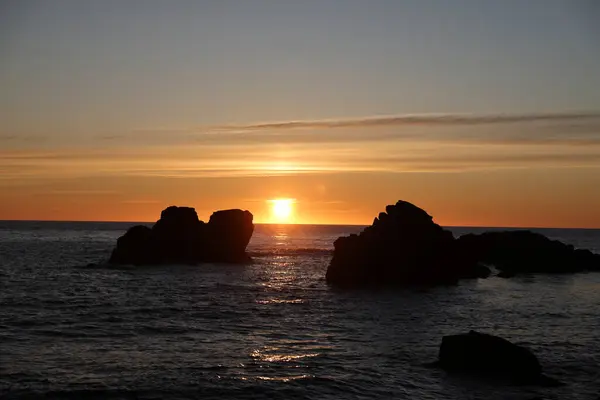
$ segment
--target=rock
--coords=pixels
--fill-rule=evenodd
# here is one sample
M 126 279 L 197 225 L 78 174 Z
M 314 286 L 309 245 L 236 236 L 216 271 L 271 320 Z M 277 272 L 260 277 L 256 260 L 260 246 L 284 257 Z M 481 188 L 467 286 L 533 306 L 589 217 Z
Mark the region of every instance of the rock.
M 595 254 L 588 250 L 576 249 L 572 246 L 556 240 L 552 240 L 541 234 L 526 230 L 514 230 L 512 231 L 500 231 L 486 232 L 482 234 L 469 234 L 461 236 L 457 241 L 462 253 L 473 260 L 493 265 L 502 272 L 498 276 L 507 277 L 513 276 L 518 273 L 568 273 L 586 271 L 600 271 L 600 255 Z
M 435 223 L 427 212 L 406 201 L 399 201 L 394 205 L 390 205 L 373 220 L 373 224 L 359 234 L 338 238 L 334 243 L 334 254 L 326 274 L 326 280 L 332 284 L 342 286 L 400 285 L 413 284 L 425 285 L 454 283 L 461 279 L 474 278 L 485 278 L 491 274 L 487 265 L 493 265 L 501 271 L 498 276 L 507 278 L 519 273 L 549 272 L 562 273 L 585 271 L 600 271 L 600 255 L 550 239 L 540 234 L 525 230 L 486 232 L 482 234 L 467 234 L 455 240 L 452 234 Z
M 140 264 L 149 263 L 152 258 L 152 255 L 148 248 L 151 237 L 152 230 L 148 227 L 143 225 L 137 225 L 128 229 L 124 235 L 118 238 L 116 246 L 111 255 L 109 262 L 115 264 Z
M 338 238 L 334 243 L 334 254 L 326 274 L 326 279 L 329 283 L 341 286 L 401 285 L 422 284 L 426 285 L 455 283 L 460 279 L 489 276 L 490 270 L 474 261 L 464 262 L 455 245 L 455 240 L 451 232 L 440 227 L 427 212 L 406 201 L 399 201 L 394 205 L 387 205 L 385 213 L 380 213 L 371 226 L 367 227 L 359 234 Z
M 152 228 L 150 242 L 152 247 L 148 253 L 152 253 L 153 263 L 160 264 L 168 263 L 181 264 L 193 264 L 198 262 L 203 259 L 206 247 L 204 243 L 205 231 L 204 222 L 200 221 L 194 208 L 171 206 L 161 212 L 161 217 Z
M 210 259 L 235 262 L 245 261 L 249 261 L 250 259 L 245 252 L 245 250 L 252 236 L 254 228 L 253 222 L 253 215 L 248 211 L 244 211 L 237 209 L 232 210 L 225 210 L 214 212 L 209 219 L 207 239 L 209 243 L 209 249 Z
M 163 264 L 194 264 L 202 262 L 218 262 L 241 263 L 249 262 L 250 258 L 245 251 L 253 232 L 254 227 L 252 214 L 248 211 L 236 210 L 224 210 L 213 213 L 208 224 L 200 221 L 194 208 L 171 206 L 162 211 L 160 219 L 151 228 L 141 225 L 132 227 L 122 236 L 117 241 L 117 246 L 113 251 L 109 262 L 113 264 L 129 264 L 140 265 Z
M 558 381 L 543 375 L 541 366 L 537 358 L 532 352 L 525 348 L 514 344 L 505 339 L 495 336 L 478 332 L 471 330 L 468 334 L 463 334 L 444 336 L 440 347 L 438 365 L 445 370 L 452 372 L 462 372 L 502 379 L 508 379 L 511 383 L 522 384 L 539 384 L 547 386 L 558 385 Z

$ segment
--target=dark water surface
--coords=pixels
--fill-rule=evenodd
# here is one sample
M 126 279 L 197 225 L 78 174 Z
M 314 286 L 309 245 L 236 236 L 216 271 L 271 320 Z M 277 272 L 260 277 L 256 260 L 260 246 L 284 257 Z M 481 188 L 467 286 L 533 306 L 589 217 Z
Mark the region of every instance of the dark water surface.
M 329 288 L 323 280 L 335 237 L 360 230 L 357 226 L 258 226 L 249 248 L 256 262 L 250 266 L 216 265 L 129 268 L 85 267 L 107 258 L 117 238 L 130 224 L 92 223 L 0 222 L 0 398 L 186 399 L 190 398 L 249 399 L 337 399 L 341 398 L 472 399 L 597 399 L 600 392 L 600 274 L 553 276 L 525 276 L 507 280 L 498 278 L 467 282 L 454 287 L 387 291 L 344 291 Z M 549 373 L 569 384 L 560 388 L 515 387 L 457 377 L 422 365 L 436 359 L 441 336 L 473 329 L 496 334 L 533 349 Z M 540 230 L 547 235 L 600 253 L 600 230 Z M 479 229 L 452 228 L 456 235 Z

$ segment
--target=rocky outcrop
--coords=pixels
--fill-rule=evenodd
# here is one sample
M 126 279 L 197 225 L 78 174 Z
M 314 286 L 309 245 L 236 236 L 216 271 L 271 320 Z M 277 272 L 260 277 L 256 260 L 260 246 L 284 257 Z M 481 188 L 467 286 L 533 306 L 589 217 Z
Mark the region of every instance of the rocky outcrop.
M 162 264 L 166 263 L 191 264 L 201 261 L 205 258 L 206 248 L 206 228 L 204 222 L 200 221 L 194 208 L 171 206 L 162 211 L 160 218 L 151 229 L 150 239 L 147 243 L 148 245 L 147 252 L 152 255 L 151 263 Z
M 505 339 L 495 336 L 474 331 L 464 334 L 444 336 L 440 347 L 437 365 L 450 372 L 462 372 L 505 380 L 518 384 L 528 384 L 559 385 L 558 381 L 543 375 L 541 366 L 536 356 L 526 348 L 514 344 Z
M 250 258 L 245 251 L 254 230 L 253 217 L 250 212 L 236 209 L 218 211 L 212 214 L 208 223 L 199 220 L 195 208 L 171 206 L 162 211 L 160 219 L 151 228 L 141 225 L 130 228 L 123 236 L 118 239 L 116 247 L 113 251 L 109 262 L 113 264 L 130 264 L 139 265 L 162 264 L 194 264 L 202 262 L 217 262 L 240 263 L 250 262 Z
M 487 277 L 491 273 L 487 265 L 492 265 L 501 271 L 499 276 L 508 278 L 520 273 L 565 273 L 585 271 L 600 271 L 600 255 L 548 238 L 543 235 L 526 230 L 510 231 L 492 231 L 481 234 L 466 234 L 455 240 L 452 234 L 435 223 L 428 213 L 407 201 L 399 201 L 394 205 L 388 205 L 385 212 L 380 213 L 371 226 L 364 229 L 361 233 L 339 238 L 334 242 L 334 254 L 326 274 L 327 282 L 340 286 L 407 285 L 429 285 L 453 283 L 461 279 Z
M 157 259 L 153 251 L 149 251 L 150 243 L 153 242 L 152 237 L 152 229 L 143 225 L 138 225 L 129 228 L 125 234 L 117 239 L 117 244 L 110 257 L 109 263 L 116 264 L 151 264 L 153 259 Z
M 489 269 L 474 262 L 465 262 L 455 245 L 455 239 L 450 231 L 444 229 L 434 222 L 431 216 L 425 211 L 406 201 L 399 201 L 394 205 L 388 205 L 385 212 L 380 213 L 373 223 L 359 234 L 338 238 L 334 243 L 334 254 L 326 274 L 326 279 L 329 283 L 341 286 L 356 286 L 421 284 L 425 285 L 455 283 L 460 279 L 482 277 L 489 275 Z
M 248 211 L 244 211 L 237 209 L 231 210 L 217 211 L 212 214 L 207 225 L 207 241 L 208 245 L 207 254 L 209 259 L 230 262 L 236 262 L 236 260 L 243 260 L 248 258 L 245 252 L 245 250 L 253 234 L 254 226 L 252 222 L 253 218 L 252 214 Z
M 501 271 L 500 276 L 509 277 L 519 273 L 569 273 L 587 271 L 600 271 L 600 255 L 584 249 L 576 249 L 572 246 L 556 240 L 552 240 L 541 234 L 526 230 L 515 230 L 511 231 L 492 231 L 481 234 L 469 234 L 461 236 L 457 241 L 460 250 L 467 258 L 494 266 Z

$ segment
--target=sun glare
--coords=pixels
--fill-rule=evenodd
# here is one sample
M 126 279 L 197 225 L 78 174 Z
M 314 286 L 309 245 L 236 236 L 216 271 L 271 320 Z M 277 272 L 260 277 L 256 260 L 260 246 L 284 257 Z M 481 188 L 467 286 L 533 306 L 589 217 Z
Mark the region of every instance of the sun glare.
M 281 198 L 279 199 L 275 199 L 269 200 L 271 208 L 271 218 L 273 222 L 278 223 L 291 223 L 293 219 L 295 199 L 285 198 Z

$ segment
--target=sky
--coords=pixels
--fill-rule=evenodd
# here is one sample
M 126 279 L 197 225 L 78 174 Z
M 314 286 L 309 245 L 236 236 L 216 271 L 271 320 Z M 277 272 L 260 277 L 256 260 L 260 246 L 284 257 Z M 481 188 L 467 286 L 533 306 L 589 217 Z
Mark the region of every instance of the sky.
M 272 222 L 270 198 L 295 198 L 294 223 L 368 224 L 387 205 L 403 198 L 425 209 L 442 225 L 600 228 L 600 25 L 600 5 L 592 0 L 454 0 L 303 0 L 187 1 L 131 0 L 127 1 L 5 0 L 0 5 L 0 219 L 58 220 L 153 221 L 170 204 L 193 206 L 204 220 L 216 209 L 240 208 L 252 211 L 256 222 Z

